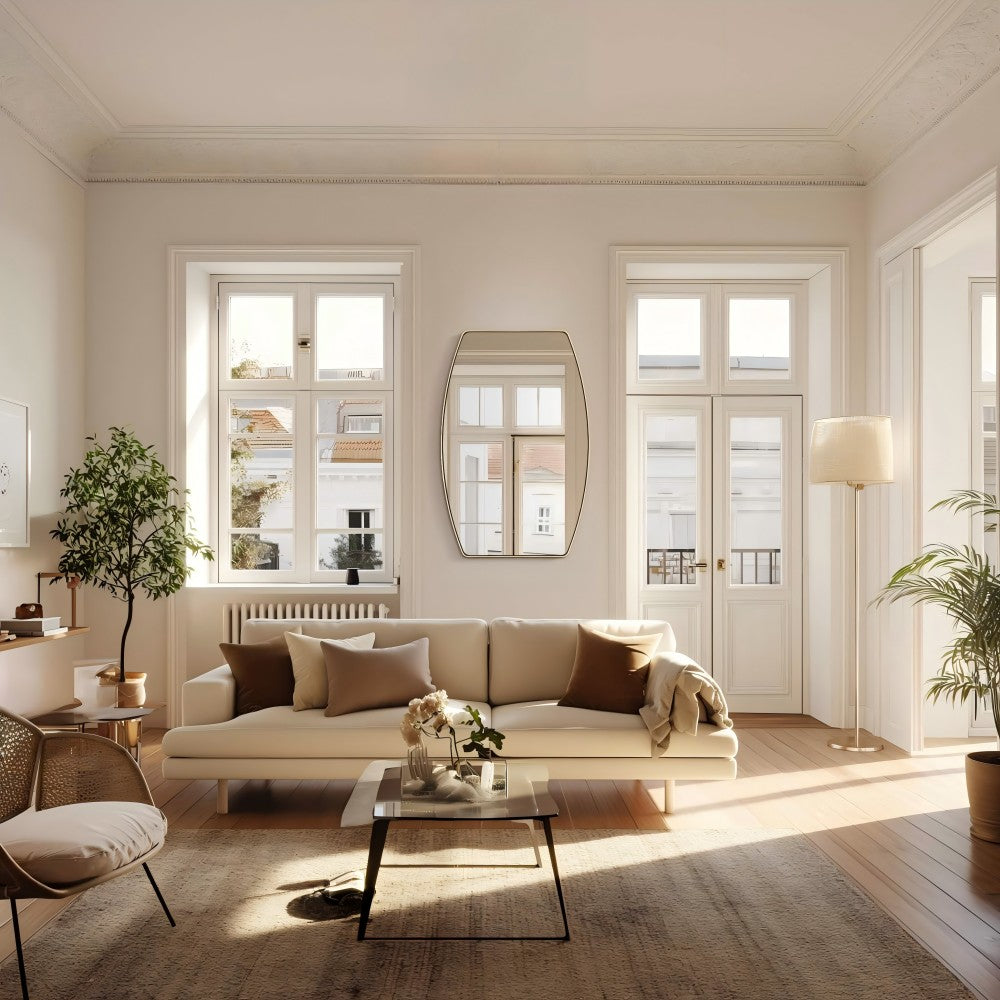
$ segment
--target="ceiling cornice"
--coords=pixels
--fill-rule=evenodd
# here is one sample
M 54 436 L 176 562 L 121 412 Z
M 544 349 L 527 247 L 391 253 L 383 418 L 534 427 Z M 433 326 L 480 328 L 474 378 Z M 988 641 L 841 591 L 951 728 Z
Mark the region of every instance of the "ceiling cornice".
M 941 0 L 828 127 L 813 129 L 516 128 L 496 129 L 448 129 L 383 127 L 249 128 L 168 128 L 123 125 L 104 107 L 34 29 L 11 0 L 0 0 L 0 110 L 20 127 L 32 143 L 75 179 L 103 183 L 165 182 L 555 184 L 720 184 L 857 186 L 870 180 L 1000 69 L 1000 0 Z

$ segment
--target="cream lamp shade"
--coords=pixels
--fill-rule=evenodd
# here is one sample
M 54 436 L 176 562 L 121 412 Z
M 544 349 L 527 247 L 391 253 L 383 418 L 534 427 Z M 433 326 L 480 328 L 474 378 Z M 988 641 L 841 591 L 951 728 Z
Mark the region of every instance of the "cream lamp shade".
M 845 483 L 856 485 L 893 482 L 893 455 L 891 422 L 888 416 L 844 416 L 816 420 L 813 424 L 810 445 L 810 482 L 814 484 L 831 483 Z

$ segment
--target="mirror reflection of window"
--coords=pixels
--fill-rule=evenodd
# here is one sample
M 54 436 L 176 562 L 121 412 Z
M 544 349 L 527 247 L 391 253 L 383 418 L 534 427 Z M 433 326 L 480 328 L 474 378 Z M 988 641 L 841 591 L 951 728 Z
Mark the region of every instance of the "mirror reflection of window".
M 520 386 L 516 386 L 516 410 L 515 423 L 518 428 L 542 427 L 547 428 L 559 428 L 563 425 L 562 408 L 562 388 L 558 386 Z
M 462 444 L 459 448 L 460 490 L 460 534 L 466 553 L 478 555 L 503 553 L 503 443 L 498 441 Z
M 463 386 L 458 388 L 459 406 L 459 422 L 461 426 L 496 427 L 503 427 L 503 388 L 495 386 Z
M 516 493 L 519 499 L 520 512 L 516 550 L 518 554 L 562 554 L 565 550 L 565 443 L 563 438 L 517 437 L 516 442 L 515 465 Z
M 461 551 L 469 556 L 564 555 L 575 528 L 586 478 L 587 438 L 583 388 L 571 343 L 565 332 L 473 332 L 464 334 L 454 360 L 446 396 L 442 428 L 442 466 L 448 503 Z

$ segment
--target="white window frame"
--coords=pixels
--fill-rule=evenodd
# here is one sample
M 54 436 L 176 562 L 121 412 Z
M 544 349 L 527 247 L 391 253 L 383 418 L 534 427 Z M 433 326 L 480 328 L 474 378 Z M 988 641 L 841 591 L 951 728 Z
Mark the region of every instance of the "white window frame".
M 726 393 L 745 395 L 802 395 L 807 388 L 808 281 L 771 280 L 691 282 L 630 279 L 626 282 L 625 308 L 626 374 L 626 395 L 715 395 Z M 702 300 L 701 367 L 697 373 L 682 373 L 657 379 L 640 379 L 638 347 L 638 301 L 643 298 L 696 298 Z M 728 301 L 732 298 L 790 298 L 790 356 L 788 377 L 772 378 L 757 376 L 731 378 L 729 366 Z
M 346 570 L 319 569 L 316 548 L 317 535 L 341 531 L 317 524 L 316 491 L 319 471 L 317 403 L 320 399 L 378 398 L 382 405 L 382 464 L 383 486 L 382 569 L 359 571 L 362 583 L 391 582 L 395 574 L 394 408 L 392 374 L 396 369 L 394 358 L 397 350 L 395 302 L 399 300 L 399 279 L 383 276 L 360 282 L 357 276 L 327 277 L 318 280 L 226 274 L 211 277 L 215 300 L 211 383 L 218 389 L 211 393 L 211 421 L 217 456 L 213 510 L 216 518 L 214 534 L 218 556 L 219 583 L 266 583 L 270 585 L 346 584 Z M 268 395 L 293 397 L 294 556 L 292 570 L 241 570 L 230 567 L 231 499 L 227 417 L 231 401 Z M 229 348 L 226 322 L 227 294 L 232 290 L 267 293 L 290 290 L 295 296 L 294 362 L 291 378 L 233 379 L 228 376 Z M 324 294 L 370 294 L 384 297 L 383 378 L 370 380 L 319 379 L 315 373 L 315 322 L 317 297 Z
M 986 483 L 984 471 L 986 440 L 991 437 L 996 441 L 998 432 L 987 433 L 983 427 L 983 409 L 988 406 L 993 406 L 995 422 L 999 415 L 996 380 L 988 381 L 982 377 L 982 314 L 984 297 L 997 294 L 997 282 L 993 279 L 973 279 L 969 282 L 971 338 L 972 347 L 971 358 L 971 404 L 972 454 L 971 459 L 972 489 L 996 495 L 997 483 Z M 993 736 L 996 732 L 990 708 L 974 697 L 969 704 L 970 715 L 969 737 Z M 982 520 L 970 518 L 970 528 L 973 533 L 972 544 L 978 549 L 983 549 Z
M 996 392 L 996 380 L 988 381 L 983 378 L 981 369 L 982 349 L 983 298 L 997 296 L 997 280 L 976 278 L 969 281 L 972 341 L 972 391 L 985 391 Z

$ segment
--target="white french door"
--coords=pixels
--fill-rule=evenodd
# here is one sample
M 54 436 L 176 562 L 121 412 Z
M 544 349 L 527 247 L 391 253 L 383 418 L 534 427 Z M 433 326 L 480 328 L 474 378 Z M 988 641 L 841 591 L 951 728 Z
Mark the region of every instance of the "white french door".
M 796 396 L 635 396 L 629 398 L 630 496 L 628 509 L 629 609 L 637 617 L 669 620 L 677 635 L 678 647 L 716 676 L 734 712 L 802 712 L 802 447 L 801 398 Z

